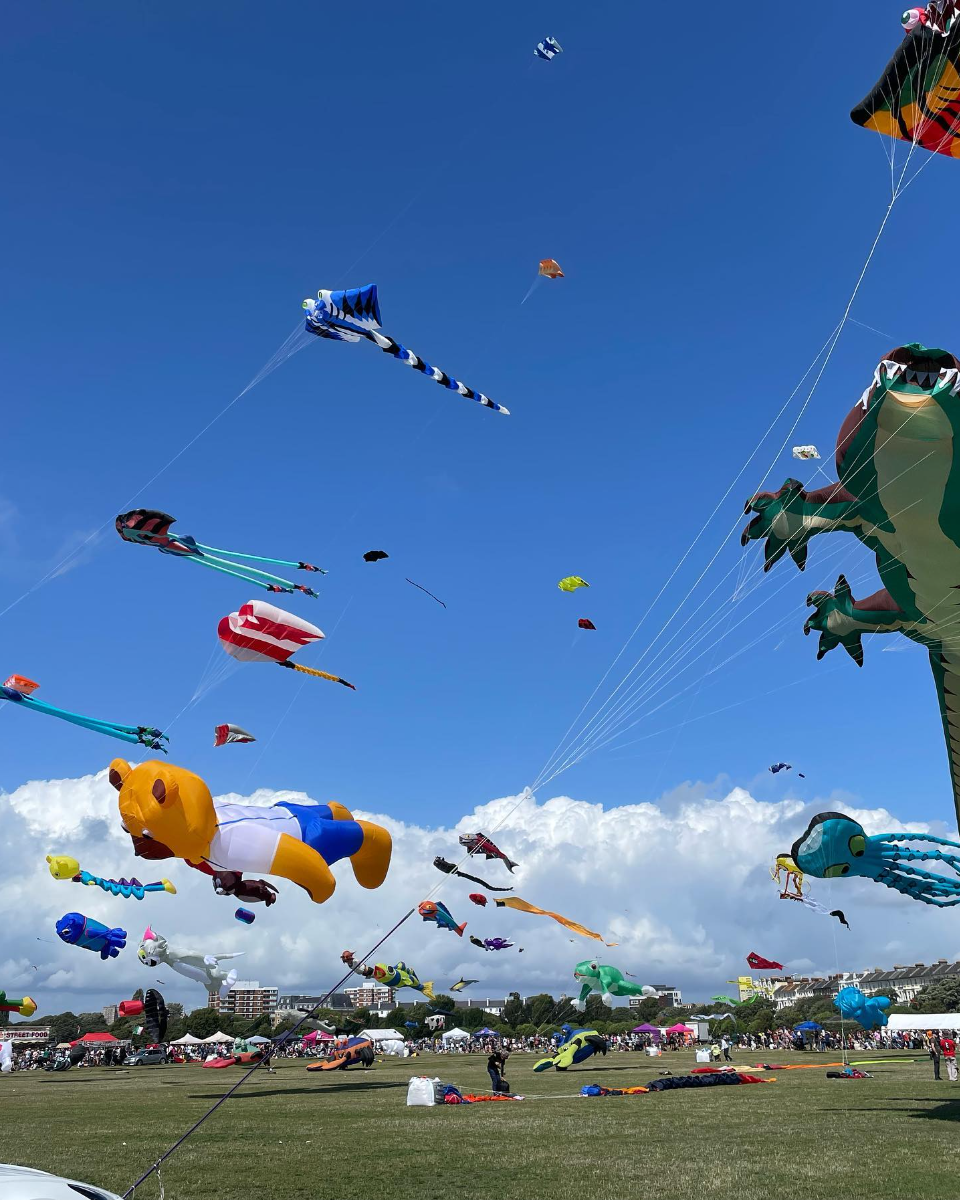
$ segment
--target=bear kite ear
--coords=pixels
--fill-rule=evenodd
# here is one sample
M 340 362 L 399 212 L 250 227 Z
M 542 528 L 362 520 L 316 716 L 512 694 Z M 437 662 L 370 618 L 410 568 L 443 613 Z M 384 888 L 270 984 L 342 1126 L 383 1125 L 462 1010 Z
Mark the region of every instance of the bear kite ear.
M 179 790 L 176 780 L 160 767 L 157 771 L 151 790 L 152 795 L 157 802 L 162 805 L 169 801 L 176 802 L 179 798 Z
M 130 764 L 127 761 L 120 758 L 115 758 L 111 763 L 109 768 L 108 777 L 110 783 L 117 791 L 121 790 L 124 781 L 131 770 Z

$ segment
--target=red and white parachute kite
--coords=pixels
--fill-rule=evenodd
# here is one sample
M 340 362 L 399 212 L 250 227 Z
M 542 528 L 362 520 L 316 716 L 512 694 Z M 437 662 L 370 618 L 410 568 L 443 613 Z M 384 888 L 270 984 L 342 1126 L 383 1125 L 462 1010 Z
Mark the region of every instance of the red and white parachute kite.
M 228 723 L 215 725 L 215 748 L 230 743 L 250 743 L 257 740 L 254 736 L 237 725 Z
M 337 676 L 290 661 L 291 655 L 310 643 L 324 638 L 323 632 L 316 626 L 267 602 L 252 600 L 243 605 L 239 610 L 223 617 L 218 625 L 218 637 L 226 653 L 241 662 L 271 662 L 310 675 L 336 682 L 355 690 L 354 685 Z

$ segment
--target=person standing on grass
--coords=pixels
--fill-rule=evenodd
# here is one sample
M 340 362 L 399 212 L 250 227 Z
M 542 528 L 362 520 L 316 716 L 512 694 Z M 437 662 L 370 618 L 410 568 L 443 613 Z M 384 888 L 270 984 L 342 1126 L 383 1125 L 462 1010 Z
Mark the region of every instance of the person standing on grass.
M 944 1063 L 946 1067 L 948 1079 L 952 1082 L 956 1082 L 958 1077 L 957 1063 L 956 1058 L 956 1043 L 954 1037 L 954 1030 L 946 1031 L 945 1036 L 939 1038 L 943 1053 Z
M 509 1087 L 503 1076 L 508 1055 L 499 1050 L 495 1050 L 487 1059 L 487 1068 L 491 1081 L 492 1089 L 495 1093 L 504 1094 L 509 1093 Z
M 928 1053 L 933 1063 L 934 1079 L 938 1081 L 941 1077 L 940 1072 L 940 1067 L 942 1051 L 941 1043 L 938 1035 L 933 1031 L 928 1031 L 929 1044 Z
M 724 1061 L 732 1061 L 730 1053 L 731 1044 L 727 1036 L 723 1034 L 721 1041 L 721 1045 Z

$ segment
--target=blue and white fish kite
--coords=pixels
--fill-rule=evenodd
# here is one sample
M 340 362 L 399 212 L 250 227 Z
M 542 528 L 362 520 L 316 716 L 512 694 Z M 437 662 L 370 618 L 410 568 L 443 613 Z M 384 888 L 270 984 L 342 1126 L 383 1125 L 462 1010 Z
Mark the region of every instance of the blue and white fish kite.
M 377 345 L 380 349 L 450 390 L 504 415 L 509 415 L 509 410 L 426 362 L 392 338 L 380 332 L 380 314 L 376 284 L 350 289 L 318 291 L 317 299 L 307 298 L 301 304 L 306 313 L 305 331 L 322 338 L 339 341 L 354 342 L 365 339 Z
M 546 37 L 543 41 L 539 42 L 535 50 L 535 55 L 540 58 L 549 61 L 562 52 L 562 48 L 554 37 Z
M 803 835 L 792 845 L 791 856 L 802 872 L 820 878 L 862 877 L 871 879 L 923 903 L 939 907 L 950 907 L 960 904 L 960 844 L 931 834 L 916 832 L 897 832 L 868 836 L 860 823 L 842 813 L 826 812 L 813 817 Z M 953 875 L 933 872 L 912 864 L 921 862 L 937 863 Z M 915 848 L 901 844 L 910 842 L 934 848 Z

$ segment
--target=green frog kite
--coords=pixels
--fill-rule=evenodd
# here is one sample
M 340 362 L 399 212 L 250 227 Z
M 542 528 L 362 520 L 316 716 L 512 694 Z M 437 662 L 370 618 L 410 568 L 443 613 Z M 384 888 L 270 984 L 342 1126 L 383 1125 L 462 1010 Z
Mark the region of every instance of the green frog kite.
M 808 541 L 816 534 L 839 531 L 852 533 L 874 552 L 883 587 L 871 596 L 856 601 L 843 574 L 832 592 L 810 592 L 806 602 L 815 609 L 803 628 L 820 632 L 818 658 L 841 645 L 860 667 L 863 661 L 862 633 L 900 632 L 927 648 L 937 688 L 948 753 L 955 803 L 960 823 L 960 452 L 960 360 L 950 353 L 911 342 L 890 352 L 878 365 L 871 384 L 841 425 L 835 452 L 839 482 L 809 492 L 791 478 L 776 492 L 759 492 L 748 501 L 745 510 L 756 514 L 744 531 L 740 542 L 765 538 L 765 572 L 787 552 L 801 570 L 805 567 Z
M 599 992 L 604 1003 L 611 1007 L 615 997 L 638 995 L 646 997 L 655 997 L 658 993 L 651 987 L 628 982 L 617 968 L 600 964 L 592 960 L 585 960 L 577 964 L 573 977 L 582 984 L 578 999 L 572 1002 L 575 1010 L 582 1013 L 585 1009 L 587 999 L 592 992 Z

